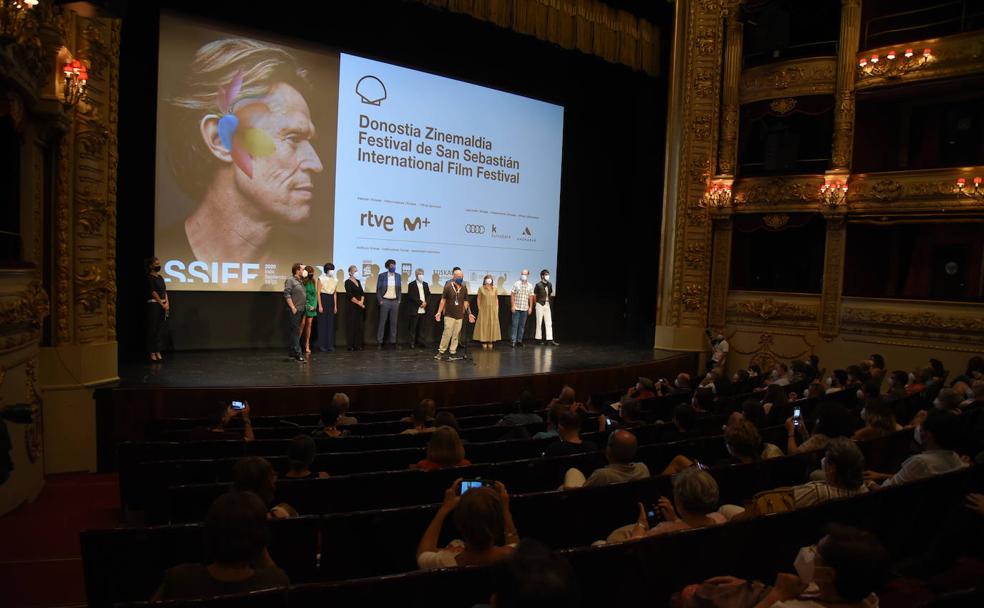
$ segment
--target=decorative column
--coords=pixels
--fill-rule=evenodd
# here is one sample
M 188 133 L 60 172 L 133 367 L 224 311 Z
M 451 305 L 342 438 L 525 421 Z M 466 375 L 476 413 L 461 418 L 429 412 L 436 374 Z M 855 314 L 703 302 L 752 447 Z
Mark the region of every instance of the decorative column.
M 715 331 L 723 333 L 725 327 L 727 304 L 727 297 L 730 280 L 730 260 L 733 222 L 731 208 L 717 210 L 712 214 L 713 232 L 713 243 L 711 261 L 711 279 L 710 284 L 708 325 Z
M 668 139 L 660 263 L 659 293 L 656 315 L 655 348 L 702 352 L 706 345 L 703 333 L 707 323 L 710 267 L 711 228 L 707 209 L 701 200 L 718 165 L 716 140 L 719 129 L 724 17 L 736 8 L 737 0 L 703 0 L 699 2 L 676 2 L 676 9 L 667 134 Z
M 819 330 L 820 336 L 827 340 L 833 340 L 839 333 L 846 239 L 846 206 L 839 206 L 823 212 L 827 225 Z
M 742 65 L 743 23 L 738 19 L 737 10 L 731 10 L 726 20 L 725 53 L 723 71 L 721 123 L 720 143 L 718 157 L 718 177 L 734 177 L 737 160 L 737 141 L 739 118 L 739 87 Z
M 850 170 L 853 144 L 853 132 L 855 109 L 855 87 L 861 16 L 861 0 L 842 0 L 842 5 L 836 75 L 834 127 L 832 149 L 832 174 L 846 175 Z

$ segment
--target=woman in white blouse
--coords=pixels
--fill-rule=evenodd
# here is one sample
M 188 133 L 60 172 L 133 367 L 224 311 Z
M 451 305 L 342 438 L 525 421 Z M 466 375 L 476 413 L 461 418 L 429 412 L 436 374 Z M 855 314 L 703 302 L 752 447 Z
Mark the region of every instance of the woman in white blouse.
M 319 300 L 318 305 L 318 347 L 321 352 L 329 352 L 334 351 L 335 337 L 335 319 L 337 312 L 337 292 L 338 279 L 334 276 L 335 266 L 331 263 L 326 263 L 323 268 L 324 273 L 318 279 Z

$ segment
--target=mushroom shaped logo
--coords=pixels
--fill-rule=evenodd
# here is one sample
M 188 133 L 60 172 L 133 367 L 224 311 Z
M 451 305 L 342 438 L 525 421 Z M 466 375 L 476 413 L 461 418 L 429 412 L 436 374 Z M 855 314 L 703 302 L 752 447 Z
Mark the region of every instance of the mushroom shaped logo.
M 383 100 L 387 98 L 387 94 L 385 86 L 379 78 L 371 75 L 366 75 L 359 80 L 356 86 L 356 93 L 364 104 L 379 106 Z

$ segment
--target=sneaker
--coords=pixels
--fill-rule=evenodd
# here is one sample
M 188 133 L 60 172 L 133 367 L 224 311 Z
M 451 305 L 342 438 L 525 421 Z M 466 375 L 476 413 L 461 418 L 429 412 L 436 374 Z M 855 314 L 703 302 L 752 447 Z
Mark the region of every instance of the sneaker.
M 304 356 L 302 355 L 298 355 L 297 357 L 297 361 L 300 362 L 306 362 L 306 360 Z
M 511 342 L 511 348 L 515 348 L 517 347 L 517 343 L 515 342 Z
M 437 352 L 439 353 L 435 354 L 433 358 L 436 360 L 441 360 L 443 355 L 443 353 Z
M 548 342 L 550 343 L 549 344 L 553 346 L 559 346 L 559 343 L 553 340 L 552 340 Z
M 454 361 L 461 360 L 463 357 L 457 355 L 453 353 L 452 353 L 447 357 L 447 361 Z

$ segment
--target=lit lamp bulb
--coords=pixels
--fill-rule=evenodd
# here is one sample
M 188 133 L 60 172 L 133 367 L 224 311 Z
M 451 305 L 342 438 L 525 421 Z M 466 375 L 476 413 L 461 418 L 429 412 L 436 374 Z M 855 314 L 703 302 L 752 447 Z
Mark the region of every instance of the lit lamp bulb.
M 925 58 L 929 58 L 931 55 L 931 49 L 927 48 L 923 50 L 923 55 Z
M 888 52 L 887 57 L 888 60 L 894 60 L 896 56 L 896 54 L 895 50 L 892 50 Z
M 871 56 L 870 62 L 873 64 L 874 64 L 878 63 L 879 59 L 879 55 L 875 54 Z
M 907 58 L 909 58 L 913 56 L 913 49 L 909 48 L 905 50 L 904 56 Z
M 861 58 L 859 61 L 859 67 L 865 67 L 867 64 L 868 63 L 866 58 Z

